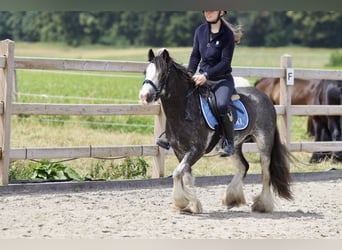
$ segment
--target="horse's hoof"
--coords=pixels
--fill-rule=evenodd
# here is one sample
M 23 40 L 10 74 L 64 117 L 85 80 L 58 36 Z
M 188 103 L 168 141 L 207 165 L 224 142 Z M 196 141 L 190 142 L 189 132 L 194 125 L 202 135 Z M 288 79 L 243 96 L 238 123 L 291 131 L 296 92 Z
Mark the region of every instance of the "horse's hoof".
M 181 214 L 190 215 L 195 214 L 189 209 L 186 208 L 184 209 L 179 210 L 180 215 Z
M 225 208 L 227 208 L 227 210 L 229 210 L 235 207 L 234 205 L 229 205 Z
M 268 209 L 265 207 L 259 204 L 253 204 L 252 207 L 252 212 L 265 213 L 270 213 L 274 210 L 272 209 Z
M 274 207 L 273 202 L 272 200 L 267 200 L 263 199 L 259 196 L 254 199 L 254 203 L 252 205 L 252 211 L 254 212 L 265 213 L 269 213 L 273 212 Z
M 234 201 L 228 203 L 227 201 L 223 200 L 222 199 L 222 203 L 225 207 L 226 205 L 227 210 L 229 210 L 235 207 L 239 207 L 241 204 L 240 202 Z
M 188 206 L 180 210 L 182 212 L 188 214 L 199 214 L 203 212 L 203 209 L 200 201 L 196 201 L 198 202 L 192 203 L 192 202 L 188 204 Z
M 232 189 L 225 191 L 225 194 L 222 199 L 222 205 L 226 207 L 228 208 L 226 209 L 231 209 L 234 207 L 239 207 L 242 205 L 246 204 L 246 201 L 243 194 L 242 189 L 239 190 L 242 192 L 234 193 L 231 191 Z

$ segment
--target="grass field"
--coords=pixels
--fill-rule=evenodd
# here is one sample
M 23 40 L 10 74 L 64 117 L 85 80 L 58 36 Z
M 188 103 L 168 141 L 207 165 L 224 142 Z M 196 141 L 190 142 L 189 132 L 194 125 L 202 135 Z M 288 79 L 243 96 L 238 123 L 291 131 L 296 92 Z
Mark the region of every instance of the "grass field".
M 293 67 L 314 68 L 324 68 L 328 66 L 330 55 L 336 51 L 336 49 L 315 48 L 289 47 L 270 48 L 262 47 L 257 47 L 253 48 L 237 46 L 234 53 L 233 66 L 275 67 L 279 67 L 280 63 L 280 57 L 285 54 L 290 54 L 293 58 Z M 39 57 L 66 58 L 83 59 L 117 60 L 130 61 L 147 61 L 147 56 L 148 48 L 117 48 L 98 46 L 90 46 L 74 48 L 59 44 L 44 44 L 38 43 L 34 44 L 30 43 L 18 42 L 15 46 L 15 52 L 16 56 L 32 57 L 30 56 Z M 188 63 L 189 58 L 191 51 L 191 47 L 170 47 L 169 50 L 173 58 L 180 63 Z
M 117 145 L 140 144 L 153 144 L 153 117 L 141 116 L 86 116 L 82 117 L 62 116 L 12 116 L 11 147 L 77 146 L 88 145 Z M 138 103 L 137 95 L 143 80 L 143 74 L 80 72 L 17 70 L 17 77 L 19 102 L 60 103 Z M 103 59 L 127 61 L 146 61 L 147 48 L 131 48 L 119 49 L 108 47 L 93 46 L 77 48 L 73 48 L 58 44 L 33 44 L 17 42 L 15 46 L 15 56 L 86 59 Z M 326 68 L 331 54 L 335 50 L 325 49 L 315 49 L 291 47 L 287 48 L 256 48 L 238 47 L 235 53 L 233 66 L 272 67 L 279 67 L 281 54 L 289 54 L 293 56 L 293 66 L 301 68 Z M 194 175 L 221 175 L 235 172 L 230 160 L 210 157 L 204 157 L 194 166 Z M 307 141 L 313 139 L 306 136 L 306 117 L 294 117 L 292 122 L 291 135 L 293 141 Z M 307 171 L 327 169 L 332 167 L 330 162 L 314 165 L 307 165 L 310 154 L 296 153 L 296 157 L 300 159 L 304 164 L 300 163 L 293 165 L 291 171 Z M 100 160 L 94 159 L 81 159 L 64 163 L 73 167 L 84 176 L 93 170 Z M 171 55 L 178 63 L 187 63 L 192 48 L 169 48 Z M 258 154 L 248 154 L 247 157 L 251 164 L 251 172 L 260 172 Z M 168 156 L 166 163 L 166 176 L 170 175 L 177 163 L 174 156 Z M 17 168 L 27 167 L 27 161 L 19 161 L 11 164 Z M 103 162 L 104 168 L 111 163 Z M 151 162 L 150 158 L 146 156 L 146 161 Z M 256 79 L 251 78 L 252 83 Z

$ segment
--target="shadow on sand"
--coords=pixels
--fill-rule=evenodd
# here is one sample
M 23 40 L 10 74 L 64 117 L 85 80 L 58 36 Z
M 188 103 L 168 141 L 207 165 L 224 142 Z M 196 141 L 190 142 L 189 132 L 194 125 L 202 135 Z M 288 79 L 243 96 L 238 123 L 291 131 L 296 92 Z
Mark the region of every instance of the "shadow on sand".
M 291 211 L 275 211 L 271 213 L 260 213 L 249 211 L 251 212 L 245 211 L 227 210 L 223 210 L 221 211 L 217 211 L 205 212 L 201 214 L 192 214 L 192 216 L 196 216 L 201 217 L 204 219 L 217 219 L 221 220 L 223 219 L 246 218 L 274 219 L 289 218 L 304 218 L 321 219 L 324 217 L 321 213 L 309 212 L 305 212 L 301 210 Z M 187 213 L 182 213 L 185 214 Z

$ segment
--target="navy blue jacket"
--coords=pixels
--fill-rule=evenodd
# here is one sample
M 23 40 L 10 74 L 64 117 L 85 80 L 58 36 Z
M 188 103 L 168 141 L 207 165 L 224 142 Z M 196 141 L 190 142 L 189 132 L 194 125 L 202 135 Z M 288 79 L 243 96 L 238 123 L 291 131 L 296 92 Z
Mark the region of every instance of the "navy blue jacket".
M 212 39 L 210 39 L 210 23 L 205 23 L 199 26 L 195 31 L 194 38 L 193 47 L 188 66 L 188 71 L 193 74 L 196 72 L 199 62 L 200 64 L 199 72 L 206 75 L 208 80 L 212 80 L 229 79 L 232 70 L 231 65 L 235 44 L 234 35 L 232 30 L 222 21 L 220 29 L 218 33 L 212 34 Z

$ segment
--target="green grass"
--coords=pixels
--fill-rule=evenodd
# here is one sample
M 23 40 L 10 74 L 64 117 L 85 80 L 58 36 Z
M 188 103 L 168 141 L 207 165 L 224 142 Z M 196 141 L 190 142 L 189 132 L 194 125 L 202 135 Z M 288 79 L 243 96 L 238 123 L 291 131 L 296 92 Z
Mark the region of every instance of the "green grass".
M 122 74 L 114 73 L 112 74 L 77 72 L 46 71 L 18 70 L 17 75 L 19 97 L 17 102 L 32 103 L 63 103 L 86 104 L 116 103 L 119 104 L 138 104 L 138 94 L 143 78 L 143 74 Z M 77 121 L 81 122 L 85 125 L 94 128 L 106 128 L 112 131 L 130 132 L 137 130 L 143 133 L 151 133 L 153 130 L 153 118 L 148 116 L 80 116 L 76 117 L 64 116 L 41 116 L 37 118 L 42 122 L 53 119 L 56 122 Z M 127 126 L 128 124 L 141 124 L 135 127 Z
M 106 145 L 153 144 L 153 117 L 149 116 L 16 116 L 12 118 L 11 148 L 22 147 L 80 146 L 89 145 Z M 18 102 L 44 103 L 138 103 L 138 94 L 143 78 L 143 74 L 133 73 L 121 73 L 75 72 L 27 70 L 17 70 L 18 91 L 21 93 Z M 316 49 L 292 47 L 282 48 L 257 48 L 237 47 L 234 57 L 233 66 L 268 67 L 279 67 L 281 54 L 291 54 L 293 58 L 293 67 L 308 68 L 328 68 L 329 58 L 333 50 L 327 49 Z M 128 61 L 146 61 L 148 48 L 137 48 L 121 49 L 99 46 L 93 46 L 73 48 L 58 44 L 33 44 L 18 42 L 15 48 L 15 56 L 44 57 L 92 59 L 104 59 Z M 234 169 L 230 160 L 210 157 L 204 157 L 194 166 L 194 175 L 217 175 L 233 173 Z M 313 140 L 306 135 L 306 117 L 293 117 L 291 131 L 291 141 L 308 141 Z M 332 166 L 330 162 L 314 165 L 306 165 L 311 154 L 305 153 L 294 153 L 303 163 L 292 164 L 292 171 L 304 171 L 328 169 Z M 79 171 L 83 177 L 87 175 L 98 165 L 99 159 L 80 159 L 65 163 Z M 187 63 L 192 48 L 169 48 L 171 55 L 178 63 Z M 260 172 L 258 154 L 247 154 L 247 159 L 251 164 L 251 172 Z M 167 156 L 165 176 L 171 175 L 177 163 L 175 156 Z M 18 171 L 23 171 L 28 161 L 16 161 L 15 166 Z M 107 169 L 114 164 L 107 161 Z M 147 162 L 152 163 L 152 159 L 146 156 Z M 151 176 L 151 169 L 149 169 L 146 176 Z
M 143 74 L 134 73 L 128 74 L 109 73 L 107 74 L 100 73 L 48 71 L 36 70 L 17 70 L 18 91 L 24 93 L 51 96 L 49 97 L 26 97 L 24 96 L 19 100 L 24 102 L 28 101 L 41 102 L 67 102 L 80 103 L 81 99 L 71 97 L 83 97 L 82 102 L 91 103 L 100 103 L 102 100 L 94 100 L 101 98 L 110 103 L 120 103 L 120 100 L 128 99 L 132 103 L 138 103 L 138 96 L 137 92 L 140 87 L 143 80 Z M 65 98 L 57 98 L 60 96 L 67 97 Z
M 328 68 L 330 57 L 333 53 L 336 53 L 336 49 L 318 48 L 288 47 L 269 48 L 267 47 L 252 47 L 237 46 L 234 53 L 233 66 L 271 67 L 279 67 L 280 63 L 280 57 L 285 54 L 291 55 L 293 59 L 293 67 L 314 68 Z M 88 46 L 75 48 L 60 44 L 31 43 L 17 42 L 15 45 L 15 56 L 34 57 L 71 58 L 78 59 L 92 59 L 111 60 L 134 61 L 147 61 L 148 48 L 115 48 L 108 46 Z M 191 51 L 191 47 L 169 47 L 170 55 L 179 63 L 188 63 L 189 58 Z M 156 50 L 160 48 L 152 48 Z

